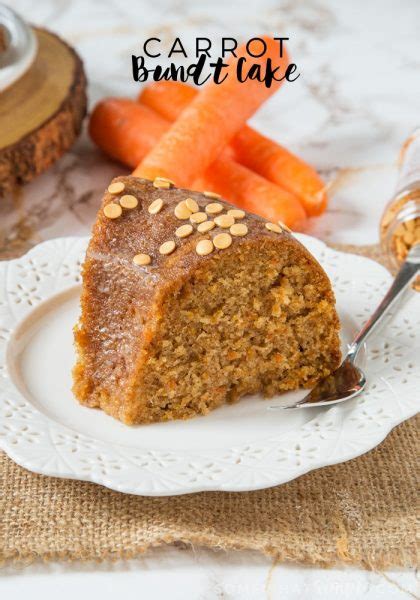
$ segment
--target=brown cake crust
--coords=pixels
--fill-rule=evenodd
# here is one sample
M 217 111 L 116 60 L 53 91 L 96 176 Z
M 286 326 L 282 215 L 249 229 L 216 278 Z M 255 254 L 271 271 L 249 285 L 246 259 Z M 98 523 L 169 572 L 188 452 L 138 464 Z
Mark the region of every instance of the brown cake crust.
M 340 356 L 338 335 L 339 325 L 334 306 L 335 300 L 326 274 L 311 254 L 285 229 L 278 233 L 270 231 L 265 227 L 266 221 L 257 216 L 248 214 L 239 222 L 248 225 L 248 234 L 243 237 L 235 237 L 231 246 L 224 250 L 217 250 L 206 256 L 200 256 L 195 250 L 198 240 L 210 239 L 223 230 L 201 234 L 194 228 L 193 235 L 179 240 L 175 235 L 175 229 L 190 221 L 180 221 L 174 214 L 175 205 L 187 198 L 193 198 L 203 212 L 210 202 L 220 202 L 225 209 L 236 208 L 222 200 L 213 200 L 200 193 L 175 188 L 165 189 L 154 187 L 153 182 L 133 177 L 118 177 L 112 182 L 122 182 L 125 187 L 123 194 L 135 195 L 140 202 L 134 210 L 124 210 L 120 218 L 108 219 L 102 209 L 116 197 L 106 191 L 94 228 L 83 269 L 83 289 L 81 299 L 81 318 L 75 332 L 78 361 L 74 370 L 74 392 L 80 402 L 92 407 L 99 407 L 128 424 L 174 418 L 186 418 L 255 390 L 238 386 L 231 392 L 226 388 L 209 390 L 209 399 L 198 409 L 185 403 L 184 410 L 168 410 L 165 414 L 160 407 L 153 410 L 153 398 L 148 400 L 143 396 L 141 387 L 150 379 L 151 366 L 162 353 L 162 344 L 156 351 L 156 342 L 162 322 L 169 322 L 167 312 L 177 310 L 176 298 L 190 281 L 204 280 L 216 268 L 229 268 L 228 260 L 245 260 L 259 252 L 269 260 L 271 256 L 287 256 L 287 265 L 300 265 L 318 295 L 317 302 L 327 314 L 329 334 L 326 350 L 317 376 L 325 375 L 339 364 Z M 133 265 L 133 257 L 140 252 L 151 256 L 151 265 L 141 266 Z M 175 240 L 176 250 L 167 256 L 160 254 L 159 247 L 168 240 Z M 159 214 L 150 214 L 147 207 L 160 197 L 163 201 L 163 207 Z M 317 378 L 312 374 L 300 384 L 312 385 Z M 271 383 L 263 386 L 266 393 L 271 394 L 277 390 Z M 283 389 L 293 389 L 299 382 L 289 382 Z

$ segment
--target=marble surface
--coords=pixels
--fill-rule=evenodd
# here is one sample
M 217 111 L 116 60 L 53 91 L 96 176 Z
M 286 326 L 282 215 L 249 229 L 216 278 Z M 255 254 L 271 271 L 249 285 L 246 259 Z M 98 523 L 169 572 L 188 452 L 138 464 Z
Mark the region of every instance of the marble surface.
M 355 569 L 320 569 L 278 565 L 255 552 L 225 552 L 181 546 L 154 549 L 138 559 L 99 564 L 76 564 L 69 566 L 61 564 L 38 564 L 18 570 L 9 566 L 0 572 L 0 597 L 16 600 L 61 599 L 99 597 L 103 600 L 114 600 L 116 596 L 129 599 L 164 600 L 334 600 L 405 600 L 416 597 L 416 577 L 412 572 L 394 571 L 383 573 L 368 572 Z
M 419 122 L 420 68 L 418 30 L 420 7 L 418 0 L 354 0 L 345 3 L 338 0 L 260 0 L 243 2 L 215 0 L 198 3 L 187 0 L 101 0 L 10 0 L 6 1 L 34 24 L 51 28 L 75 46 L 84 60 L 88 78 L 90 104 L 106 95 L 135 95 L 139 86 L 131 81 L 130 58 L 144 39 L 156 34 L 168 43 L 178 34 L 188 45 L 196 35 L 206 35 L 217 43 L 224 34 L 245 38 L 264 32 L 290 36 L 289 50 L 302 75 L 295 83 L 284 86 L 251 121 L 254 125 L 312 162 L 330 183 L 330 205 L 325 215 L 308 223 L 306 231 L 332 243 L 369 244 L 378 241 L 378 220 L 395 184 L 397 155 L 404 139 Z M 36 565 L 20 570 L 9 567 L 0 573 L 0 595 L 5 598 L 54 597 L 58 590 L 62 599 L 93 590 L 104 598 L 115 597 L 115 588 L 133 598 L 133 590 L 147 598 L 184 597 L 187 588 L 189 598 L 328 598 L 332 597 L 401 598 L 415 596 L 416 580 L 414 572 L 369 573 L 354 569 L 319 570 L 272 564 L 268 559 L 253 553 L 224 553 L 207 550 L 173 547 L 154 550 L 140 560 L 98 565 Z M 0 259 L 20 254 L 44 239 L 66 235 L 88 234 L 103 190 L 111 177 L 122 172 L 120 166 L 108 160 L 93 147 L 85 133 L 70 152 L 53 167 L 18 194 L 2 200 L 0 207 Z

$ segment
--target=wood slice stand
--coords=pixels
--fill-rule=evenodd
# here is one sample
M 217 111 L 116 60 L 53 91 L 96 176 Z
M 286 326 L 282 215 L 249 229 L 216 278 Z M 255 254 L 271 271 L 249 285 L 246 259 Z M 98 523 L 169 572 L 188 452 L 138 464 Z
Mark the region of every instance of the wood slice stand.
M 34 62 L 30 68 L 17 82 L 0 94 L 0 196 L 13 191 L 18 187 L 30 181 L 45 170 L 68 150 L 80 133 L 83 119 L 86 113 L 86 80 L 82 63 L 75 51 L 56 35 L 43 29 L 34 28 L 38 41 L 38 51 Z

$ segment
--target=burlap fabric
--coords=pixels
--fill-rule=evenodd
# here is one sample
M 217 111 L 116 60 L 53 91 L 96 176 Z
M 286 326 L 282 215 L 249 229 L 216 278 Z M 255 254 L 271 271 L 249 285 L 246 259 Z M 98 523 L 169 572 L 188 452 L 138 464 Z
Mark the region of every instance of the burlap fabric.
M 90 483 L 39 476 L 20 468 L 4 455 L 0 453 L 0 560 L 28 561 L 34 559 L 98 560 L 135 556 L 153 546 L 166 543 L 178 542 L 224 549 L 255 549 L 282 561 L 328 566 L 342 562 L 377 569 L 393 566 L 408 567 L 417 565 L 416 533 L 417 529 L 418 433 L 419 418 L 415 417 L 396 428 L 380 446 L 367 454 L 349 462 L 315 471 L 287 484 L 266 490 L 246 493 L 202 493 L 184 496 L 159 498 L 141 497 L 120 494 Z M 378 257 L 377 248 L 353 249 L 360 253 Z

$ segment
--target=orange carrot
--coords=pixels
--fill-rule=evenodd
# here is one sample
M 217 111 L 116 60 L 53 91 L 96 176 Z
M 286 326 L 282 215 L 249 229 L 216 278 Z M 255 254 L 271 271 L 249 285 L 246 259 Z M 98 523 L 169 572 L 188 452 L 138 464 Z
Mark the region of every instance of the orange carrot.
M 168 129 L 170 124 L 150 109 L 128 99 L 108 98 L 99 102 L 95 107 L 90 117 L 89 126 L 89 132 L 92 139 L 105 153 L 129 167 L 134 168 L 138 165 Z
M 276 184 L 295 194 L 301 201 L 308 215 L 313 216 L 321 214 L 326 208 L 327 202 L 326 185 L 317 173 L 312 167 L 280 145 L 247 126 L 245 126 L 234 139 L 232 145 L 236 159 L 241 163 Z
M 241 163 L 276 184 L 296 195 L 301 201 L 308 215 L 318 215 L 326 209 L 327 199 L 325 184 L 314 169 L 304 161 L 274 141 L 264 136 L 250 127 L 245 125 L 231 141 L 232 155 Z M 144 89 L 138 96 L 138 101 L 154 110 L 170 121 L 175 121 L 179 116 L 200 92 L 196 89 L 182 82 L 168 81 L 160 81 L 152 84 Z
M 200 94 L 193 100 L 150 153 L 145 158 L 133 174 L 151 179 L 159 175 L 173 179 L 180 187 L 189 187 L 198 176 L 205 171 L 231 139 L 241 128 L 249 117 L 280 87 L 282 81 L 273 81 L 269 88 L 255 79 L 249 79 L 241 83 L 236 76 L 238 58 L 247 58 L 246 46 L 242 46 L 237 52 L 237 58 L 229 62 L 224 73 L 228 77 L 218 86 L 214 81 L 207 84 Z M 271 59 L 273 68 L 278 68 L 283 75 L 289 63 L 287 53 L 283 50 L 283 57 L 279 58 L 279 47 L 277 42 L 268 37 L 264 37 L 267 49 L 261 58 L 252 58 L 251 63 L 260 65 L 263 70 L 267 59 Z
M 174 81 L 161 81 L 152 83 L 142 89 L 138 96 L 138 101 L 156 112 L 171 122 L 175 121 L 180 115 L 199 94 L 199 89 L 182 82 Z
M 280 220 L 293 229 L 300 229 L 306 217 L 303 207 L 294 195 L 276 185 L 227 156 L 224 155 L 214 162 L 201 179 L 197 181 L 194 187 L 200 190 L 209 189 L 218 193 L 232 202 L 239 207 L 250 212 L 255 213 L 273 222 Z
M 158 142 L 161 137 L 170 128 L 170 123 L 153 111 L 136 102 L 124 99 L 109 98 L 102 101 L 93 109 L 89 125 L 89 132 L 94 142 L 109 155 L 130 167 L 138 163 Z M 305 212 L 297 199 L 291 194 L 269 182 L 233 160 L 224 152 L 207 170 L 200 182 L 193 183 L 193 187 L 202 191 L 208 189 L 218 192 L 238 206 L 274 221 L 279 220 L 294 228 L 299 227 L 305 218 Z

